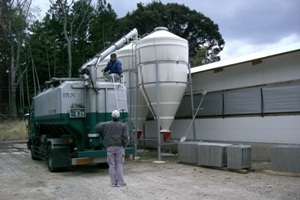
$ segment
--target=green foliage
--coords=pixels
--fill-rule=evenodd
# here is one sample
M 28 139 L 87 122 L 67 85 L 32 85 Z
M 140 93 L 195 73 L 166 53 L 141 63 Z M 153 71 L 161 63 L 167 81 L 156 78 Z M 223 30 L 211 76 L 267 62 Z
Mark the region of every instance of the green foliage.
M 219 60 L 218 54 L 223 48 L 224 42 L 216 24 L 202 14 L 185 6 L 174 3 L 164 4 L 160 2 L 155 2 L 145 5 L 138 3 L 136 10 L 119 19 L 109 3 L 103 0 L 99 0 L 95 8 L 91 7 L 90 11 L 72 43 L 73 76 L 77 77 L 77 69 L 90 58 L 102 50 L 108 47 L 119 38 L 126 34 L 134 28 L 138 29 L 139 35 L 143 35 L 152 32 L 156 27 L 163 26 L 168 28 L 170 32 L 188 40 L 189 44 L 189 53 L 192 66 L 200 65 Z M 68 63 L 67 46 L 63 33 L 62 9 L 58 6 L 58 2 L 63 0 L 59 0 L 52 5 L 42 22 L 36 22 L 32 24 L 30 29 L 32 33 L 30 39 L 29 43 L 32 49 L 34 59 L 38 68 L 38 72 L 41 77 L 42 83 L 51 77 L 55 77 L 67 76 L 67 67 Z M 75 12 L 77 14 L 74 26 L 78 26 L 83 14 L 77 11 L 83 7 L 76 1 L 72 8 L 69 8 L 68 20 L 74 19 Z M 71 31 L 71 26 L 67 28 Z
M 37 21 L 30 26 L 30 30 L 32 34 L 30 36 L 28 43 L 30 49 L 32 53 L 32 59 L 30 59 L 30 63 L 34 62 L 40 79 L 40 82 L 43 83 L 48 80 L 52 77 L 66 76 L 67 70 L 67 53 L 66 46 L 63 35 L 60 33 L 62 32 L 58 25 L 58 22 L 53 19 L 51 19 L 48 13 L 42 22 Z
M 117 21 L 117 16 L 110 4 L 106 4 L 106 1 L 102 1 L 100 0 L 94 12 L 89 32 L 89 38 L 88 43 L 89 47 L 88 52 L 89 52 L 89 56 L 92 57 L 97 53 L 110 46 L 114 41 L 118 39 L 117 28 L 116 19 Z
M 73 76 L 76 77 L 78 76 L 78 72 L 77 72 L 81 65 L 86 62 L 87 59 L 91 57 L 89 53 L 90 47 L 88 44 L 89 42 L 89 38 L 91 23 L 94 17 L 94 8 L 90 6 L 88 0 L 84 2 L 83 1 L 79 1 L 74 4 L 73 9 L 75 11 L 78 16 L 71 16 L 74 21 L 73 27 L 79 27 L 78 32 L 73 35 L 74 39 L 73 40 L 72 45 L 73 71 Z M 87 12 L 86 14 L 83 12 Z
M 90 6 L 89 0 L 75 0 L 70 4 L 65 0 L 57 0 L 53 3 L 43 19 L 35 21 L 28 26 L 27 22 L 23 20 L 22 15 L 18 15 L 17 10 L 12 10 L 13 18 L 3 15 L 9 10 L 5 9 L 6 3 L 11 1 L 1 1 L 1 21 L 12 20 L 15 30 L 22 30 L 16 32 L 25 37 L 25 28 L 30 31 L 23 43 L 19 62 L 23 64 L 18 72 L 20 78 L 23 73 L 23 79 L 26 77 L 29 92 L 27 95 L 32 97 L 38 80 L 41 85 L 53 77 L 68 77 L 68 38 L 71 45 L 72 71 L 72 77 L 77 77 L 80 66 L 95 55 L 111 45 L 134 28 L 138 30 L 140 37 L 146 34 L 153 32 L 156 27 L 167 27 L 169 31 L 179 36 L 188 40 L 190 61 L 192 66 L 196 66 L 220 60 L 218 55 L 223 48 L 225 43 L 219 31 L 218 26 L 210 19 L 199 12 L 192 10 L 184 5 L 173 3 L 164 4 L 160 2 L 154 1 L 146 5 L 142 3 L 137 3 L 137 9 L 128 13 L 124 18 L 117 18 L 117 15 L 111 5 L 104 0 L 98 0 L 95 7 Z M 9 48 L 6 47 L 10 45 L 8 38 L 18 36 L 15 34 L 4 34 L 1 30 L 0 37 L 1 69 L 10 64 L 11 52 Z M 65 22 L 67 31 L 64 35 L 64 26 Z M 83 12 L 85 10 L 89 11 L 87 13 Z M 37 77 L 34 76 L 36 70 Z
M 21 83 L 23 66 L 24 66 L 24 54 L 23 56 L 24 48 L 24 42 L 26 39 L 26 30 L 28 26 L 28 19 L 29 13 L 30 1 L 24 0 L 16 1 L 4 0 L 0 2 L 0 24 L 1 40 L 5 41 L 4 43 L 7 50 L 3 50 L 3 47 L 0 47 L 1 51 L 0 54 L 4 62 L 2 63 L 9 72 L 9 89 L 8 87 L 9 103 L 8 101 L 10 113 L 13 117 L 17 115 L 17 106 L 16 102 L 17 98 L 17 91 L 19 83 Z
M 43 83 L 53 77 L 68 77 L 68 54 L 67 43 L 63 28 L 65 21 L 63 20 L 64 12 L 59 4 L 66 6 L 66 1 L 58 1 L 52 5 L 42 22 L 36 22 L 31 25 L 30 29 L 32 33 L 30 39 L 30 45 L 32 49 L 34 60 L 38 62 L 37 69 L 38 73 L 41 74 L 42 80 L 41 82 Z M 78 1 L 71 5 L 73 6 L 67 8 L 66 17 L 66 28 L 67 30 L 66 35 L 71 40 L 72 58 L 72 77 L 78 77 L 77 69 L 90 57 L 86 55 L 89 48 L 88 41 L 88 31 L 90 27 L 90 21 L 92 21 L 94 8 L 82 1 Z M 83 16 L 85 13 L 82 12 L 87 9 L 87 15 Z
M 192 66 L 202 65 L 203 64 L 216 61 L 220 59 L 217 55 L 221 52 L 225 44 L 219 31 L 218 25 L 214 23 L 211 19 L 196 11 L 190 9 L 184 5 L 173 3 L 164 4 L 160 2 L 153 2 L 144 6 L 142 3 L 137 4 L 137 10 L 127 14 L 125 17 L 119 20 L 120 25 L 119 32 L 126 33 L 134 27 L 138 29 L 140 35 L 152 32 L 155 28 L 160 26 L 167 27 L 169 31 L 179 36 L 188 40 L 189 44 L 189 54 Z

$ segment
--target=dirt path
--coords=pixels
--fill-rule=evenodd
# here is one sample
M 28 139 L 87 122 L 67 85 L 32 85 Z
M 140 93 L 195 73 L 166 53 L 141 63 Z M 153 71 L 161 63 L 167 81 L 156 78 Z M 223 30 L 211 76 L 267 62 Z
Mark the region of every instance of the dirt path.
M 164 164 L 154 164 L 153 162 L 156 158 L 155 153 L 139 153 L 140 159 L 135 161 L 127 161 L 124 167 L 125 173 L 126 187 L 111 187 L 109 183 L 108 169 L 95 166 L 86 166 L 76 167 L 66 172 L 50 173 L 48 170 L 44 161 L 34 161 L 30 159 L 30 154 L 26 149 L 25 144 L 6 144 L 0 143 L 0 199 L 5 200 L 33 199 L 46 200 L 73 200 L 106 199 L 104 200 L 128 199 L 132 200 L 139 199 L 153 200 L 176 199 L 194 200 L 194 199 L 217 200 L 225 199 L 238 200 L 244 199 L 251 200 L 300 200 L 300 178 L 287 176 L 269 175 L 262 173 L 253 172 L 245 174 L 179 164 L 176 157 L 172 158 L 164 157 L 167 162 Z

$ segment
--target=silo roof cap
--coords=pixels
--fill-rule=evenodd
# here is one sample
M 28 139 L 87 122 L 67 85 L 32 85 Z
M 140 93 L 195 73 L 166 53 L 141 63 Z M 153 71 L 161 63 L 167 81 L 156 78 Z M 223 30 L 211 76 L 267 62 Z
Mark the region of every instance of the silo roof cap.
M 158 27 L 153 30 L 156 31 L 163 30 L 168 31 L 168 28 L 164 27 Z

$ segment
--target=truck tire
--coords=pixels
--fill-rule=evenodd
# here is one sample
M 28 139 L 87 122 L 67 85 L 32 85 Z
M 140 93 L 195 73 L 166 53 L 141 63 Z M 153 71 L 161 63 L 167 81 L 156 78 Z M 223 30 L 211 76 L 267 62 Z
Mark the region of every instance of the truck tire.
M 108 169 L 109 167 L 109 166 L 107 162 L 105 163 L 97 163 L 96 166 L 102 169 Z
M 49 145 L 47 151 L 47 165 L 50 172 L 54 172 L 58 169 L 53 166 L 54 163 L 53 162 L 53 149 L 51 145 Z
M 32 161 L 33 160 L 42 160 L 38 157 L 37 157 L 33 149 L 34 147 L 32 144 L 30 148 L 31 154 Z

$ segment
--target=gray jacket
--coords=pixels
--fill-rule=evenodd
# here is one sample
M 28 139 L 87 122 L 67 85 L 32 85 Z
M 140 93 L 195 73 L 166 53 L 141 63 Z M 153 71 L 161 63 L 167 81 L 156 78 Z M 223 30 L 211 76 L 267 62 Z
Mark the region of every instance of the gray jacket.
M 108 122 L 101 122 L 96 125 L 96 132 L 103 136 L 104 141 L 104 145 L 106 148 L 112 146 L 123 146 L 124 148 L 127 146 L 128 142 L 128 136 L 127 129 L 126 125 L 119 121 L 110 121 Z

